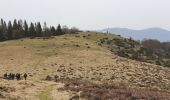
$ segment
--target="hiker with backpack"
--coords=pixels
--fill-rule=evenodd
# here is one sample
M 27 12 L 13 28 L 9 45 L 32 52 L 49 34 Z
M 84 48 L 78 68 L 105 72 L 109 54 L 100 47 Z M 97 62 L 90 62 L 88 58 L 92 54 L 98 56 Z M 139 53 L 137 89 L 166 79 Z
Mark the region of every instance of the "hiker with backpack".
M 16 79 L 19 80 L 21 79 L 21 74 L 19 73 L 16 74 Z

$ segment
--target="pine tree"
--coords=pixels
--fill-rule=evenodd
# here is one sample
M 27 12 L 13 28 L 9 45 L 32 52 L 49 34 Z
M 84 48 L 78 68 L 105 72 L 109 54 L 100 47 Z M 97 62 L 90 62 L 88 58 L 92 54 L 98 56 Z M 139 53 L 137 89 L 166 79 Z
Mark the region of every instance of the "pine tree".
M 0 36 L 1 40 L 6 40 L 7 38 L 7 28 L 6 23 L 2 18 L 0 24 L 0 29 L 1 33 Z
M 42 28 L 40 22 L 38 22 L 36 26 L 36 32 L 37 36 L 42 36 Z
M 17 20 L 15 19 L 13 23 L 13 30 L 17 30 L 18 25 L 17 24 Z
M 3 23 L 3 19 L 2 18 L 0 24 L 2 27 Z
M 13 39 L 13 35 L 12 32 L 13 30 L 12 25 L 10 20 L 8 23 L 8 27 L 7 31 L 8 35 L 8 39 Z
M 35 36 L 36 35 L 36 31 L 33 23 L 31 22 L 29 29 L 29 36 Z
M 23 38 L 24 34 L 23 24 L 22 20 L 19 20 L 18 23 L 17 29 L 18 33 L 17 34 L 17 38 Z
M 63 33 L 61 27 L 61 25 L 59 24 L 56 31 L 56 35 L 62 35 Z
M 24 31 L 22 25 L 23 27 L 22 23 L 23 25 L 22 20 L 17 21 L 16 18 L 13 23 L 13 29 L 12 33 L 13 35 L 13 39 L 16 39 L 24 37 L 23 36 Z
M 25 37 L 29 36 L 28 24 L 27 23 L 25 19 L 24 24 L 24 35 Z
M 18 31 L 17 26 L 18 28 L 17 20 L 15 19 L 13 23 L 12 35 L 12 39 L 17 39 L 17 35 Z
M 7 26 L 5 20 L 3 24 L 3 30 L 5 34 L 7 31 Z
M 4 39 L 3 30 L 2 25 L 0 25 L 0 41 L 3 41 Z
M 6 33 L 7 27 L 6 26 L 6 22 L 2 19 L 1 18 L 1 23 L 0 24 L 2 28 L 2 33 Z
M 51 36 L 50 31 L 50 30 L 47 26 L 46 22 L 44 22 L 43 31 L 42 37 L 43 35 L 43 37 L 47 37 Z
M 50 26 L 50 33 L 55 36 L 56 34 L 56 30 L 53 25 L 51 28 Z

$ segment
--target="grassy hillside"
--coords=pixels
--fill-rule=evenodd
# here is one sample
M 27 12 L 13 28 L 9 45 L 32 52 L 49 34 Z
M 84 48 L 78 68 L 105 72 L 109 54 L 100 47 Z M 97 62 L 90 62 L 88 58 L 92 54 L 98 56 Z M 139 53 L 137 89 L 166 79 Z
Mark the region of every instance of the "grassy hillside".
M 111 39 L 107 38 L 103 38 L 99 40 L 100 44 L 100 45 L 107 46 L 111 51 L 119 56 L 135 60 L 149 63 L 159 65 L 166 67 L 170 67 L 170 51 L 169 53 L 170 47 L 170 43 L 168 42 L 166 42 L 162 43 L 156 40 L 146 40 L 141 42 L 133 40 L 134 39 L 121 38 L 117 38 Z
M 73 89 L 69 89 L 73 91 L 70 91 L 63 88 L 70 85 L 63 85 L 70 82 L 72 83 L 80 81 L 91 82 L 87 84 L 95 84 L 95 87 L 101 84 L 109 84 L 102 87 L 116 86 L 114 88 L 112 87 L 113 90 L 117 88 L 126 90 L 125 88 L 136 89 L 140 89 L 150 92 L 152 89 L 151 95 L 154 94 L 155 96 L 155 91 L 159 92 L 164 97 L 170 97 L 167 93 L 170 92 L 170 69 L 155 65 L 137 61 L 131 60 L 126 58 L 120 57 L 114 54 L 110 51 L 111 47 L 108 45 L 104 44 L 105 40 L 124 39 L 120 37 L 115 35 L 99 33 L 91 32 L 82 32 L 78 34 L 68 34 L 61 36 L 53 37 L 48 39 L 42 38 L 28 39 L 30 38 L 0 42 L 0 68 L 1 66 L 0 74 L 2 77 L 5 72 L 10 72 L 17 73 L 15 72 L 25 73 L 25 72 L 29 74 L 29 80 L 25 82 L 26 81 L 7 81 L 1 78 L 0 94 L 0 98 L 5 99 L 19 99 L 23 100 L 27 99 L 38 100 L 45 100 L 42 98 L 47 98 L 51 100 L 61 97 L 60 100 L 66 100 L 74 96 L 78 93 Z M 43 81 L 46 77 L 47 76 L 48 80 L 53 80 L 57 82 Z M 81 92 L 87 96 L 86 92 L 80 89 Z M 4 87 L 5 88 L 9 89 L 9 91 L 4 91 Z M 85 83 L 78 82 L 77 85 Z M 149 96 L 146 96 L 145 99 L 149 99 Z M 121 95 L 127 95 L 122 92 Z M 132 98 L 132 95 L 129 95 L 129 98 Z M 86 98 L 81 95 L 80 96 L 82 98 Z M 139 96 L 140 99 L 144 96 Z M 156 98 L 161 99 L 161 96 Z M 100 42 L 104 39 L 103 43 Z M 136 93 L 139 95 L 141 93 Z

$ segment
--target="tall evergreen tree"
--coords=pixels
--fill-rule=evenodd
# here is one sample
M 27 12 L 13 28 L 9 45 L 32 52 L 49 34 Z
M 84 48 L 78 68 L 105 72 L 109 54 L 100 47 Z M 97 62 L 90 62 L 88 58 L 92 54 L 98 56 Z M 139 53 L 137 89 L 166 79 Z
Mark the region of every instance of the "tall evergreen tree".
M 56 35 L 56 30 L 53 25 L 51 28 L 50 26 L 50 32 L 52 35 Z
M 7 38 L 7 27 L 6 22 L 2 19 L 1 18 L 0 26 L 1 30 L 0 28 L 1 34 L 0 33 L 1 37 L 0 35 L 1 39 L 2 40 L 6 40 Z
M 8 23 L 8 27 L 7 31 L 8 35 L 8 39 L 13 39 L 13 33 L 12 35 L 13 30 L 12 25 L 10 20 Z
M 36 26 L 36 32 L 37 36 L 42 36 L 42 28 L 40 22 L 38 22 Z
M 12 38 L 15 39 L 17 38 L 17 28 L 18 26 L 17 21 L 18 20 L 14 19 L 12 32 Z
M 2 18 L 0 24 L 2 27 L 3 23 L 3 19 Z
M 1 23 L 0 24 L 2 28 L 2 33 L 6 33 L 7 28 L 6 23 L 3 19 L 1 19 Z
M 21 19 L 20 21 L 19 19 L 17 28 L 18 30 L 18 37 L 16 38 L 22 38 L 24 35 L 23 23 Z
M 5 21 L 4 20 L 3 27 L 4 33 L 8 32 L 7 31 L 7 26 Z
M 14 39 L 22 38 L 23 36 L 23 31 L 24 33 L 23 29 L 22 25 L 23 26 L 22 24 L 22 20 L 17 21 L 16 18 L 13 23 L 13 32 L 12 30 L 13 35 L 13 39 Z
M 3 29 L 1 24 L 0 27 L 0 41 L 4 40 Z
M 44 22 L 43 31 L 43 32 L 42 36 L 45 37 L 49 37 L 51 35 L 50 32 L 49 28 L 47 26 L 46 22 Z
M 56 35 L 62 35 L 63 33 L 61 27 L 61 25 L 59 24 L 56 31 Z
M 36 34 L 36 32 L 34 24 L 31 22 L 29 29 L 29 36 L 35 36 Z
M 27 23 L 25 19 L 24 24 L 24 35 L 25 37 L 29 36 L 28 24 Z
M 14 19 L 13 26 L 13 30 L 17 30 L 18 24 L 17 25 L 17 21 L 18 20 Z

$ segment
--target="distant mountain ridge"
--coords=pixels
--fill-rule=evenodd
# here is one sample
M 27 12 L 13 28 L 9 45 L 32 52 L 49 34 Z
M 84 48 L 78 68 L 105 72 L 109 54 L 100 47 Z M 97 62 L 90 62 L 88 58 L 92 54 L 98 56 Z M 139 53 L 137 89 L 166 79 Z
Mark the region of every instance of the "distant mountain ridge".
M 162 42 L 166 42 L 169 41 L 170 43 L 170 31 L 160 28 L 151 28 L 140 30 L 134 30 L 126 28 L 107 28 L 109 29 L 104 29 L 100 31 L 103 32 L 109 32 L 115 34 L 120 35 L 127 38 L 131 37 L 136 40 L 151 39 L 156 39 Z

